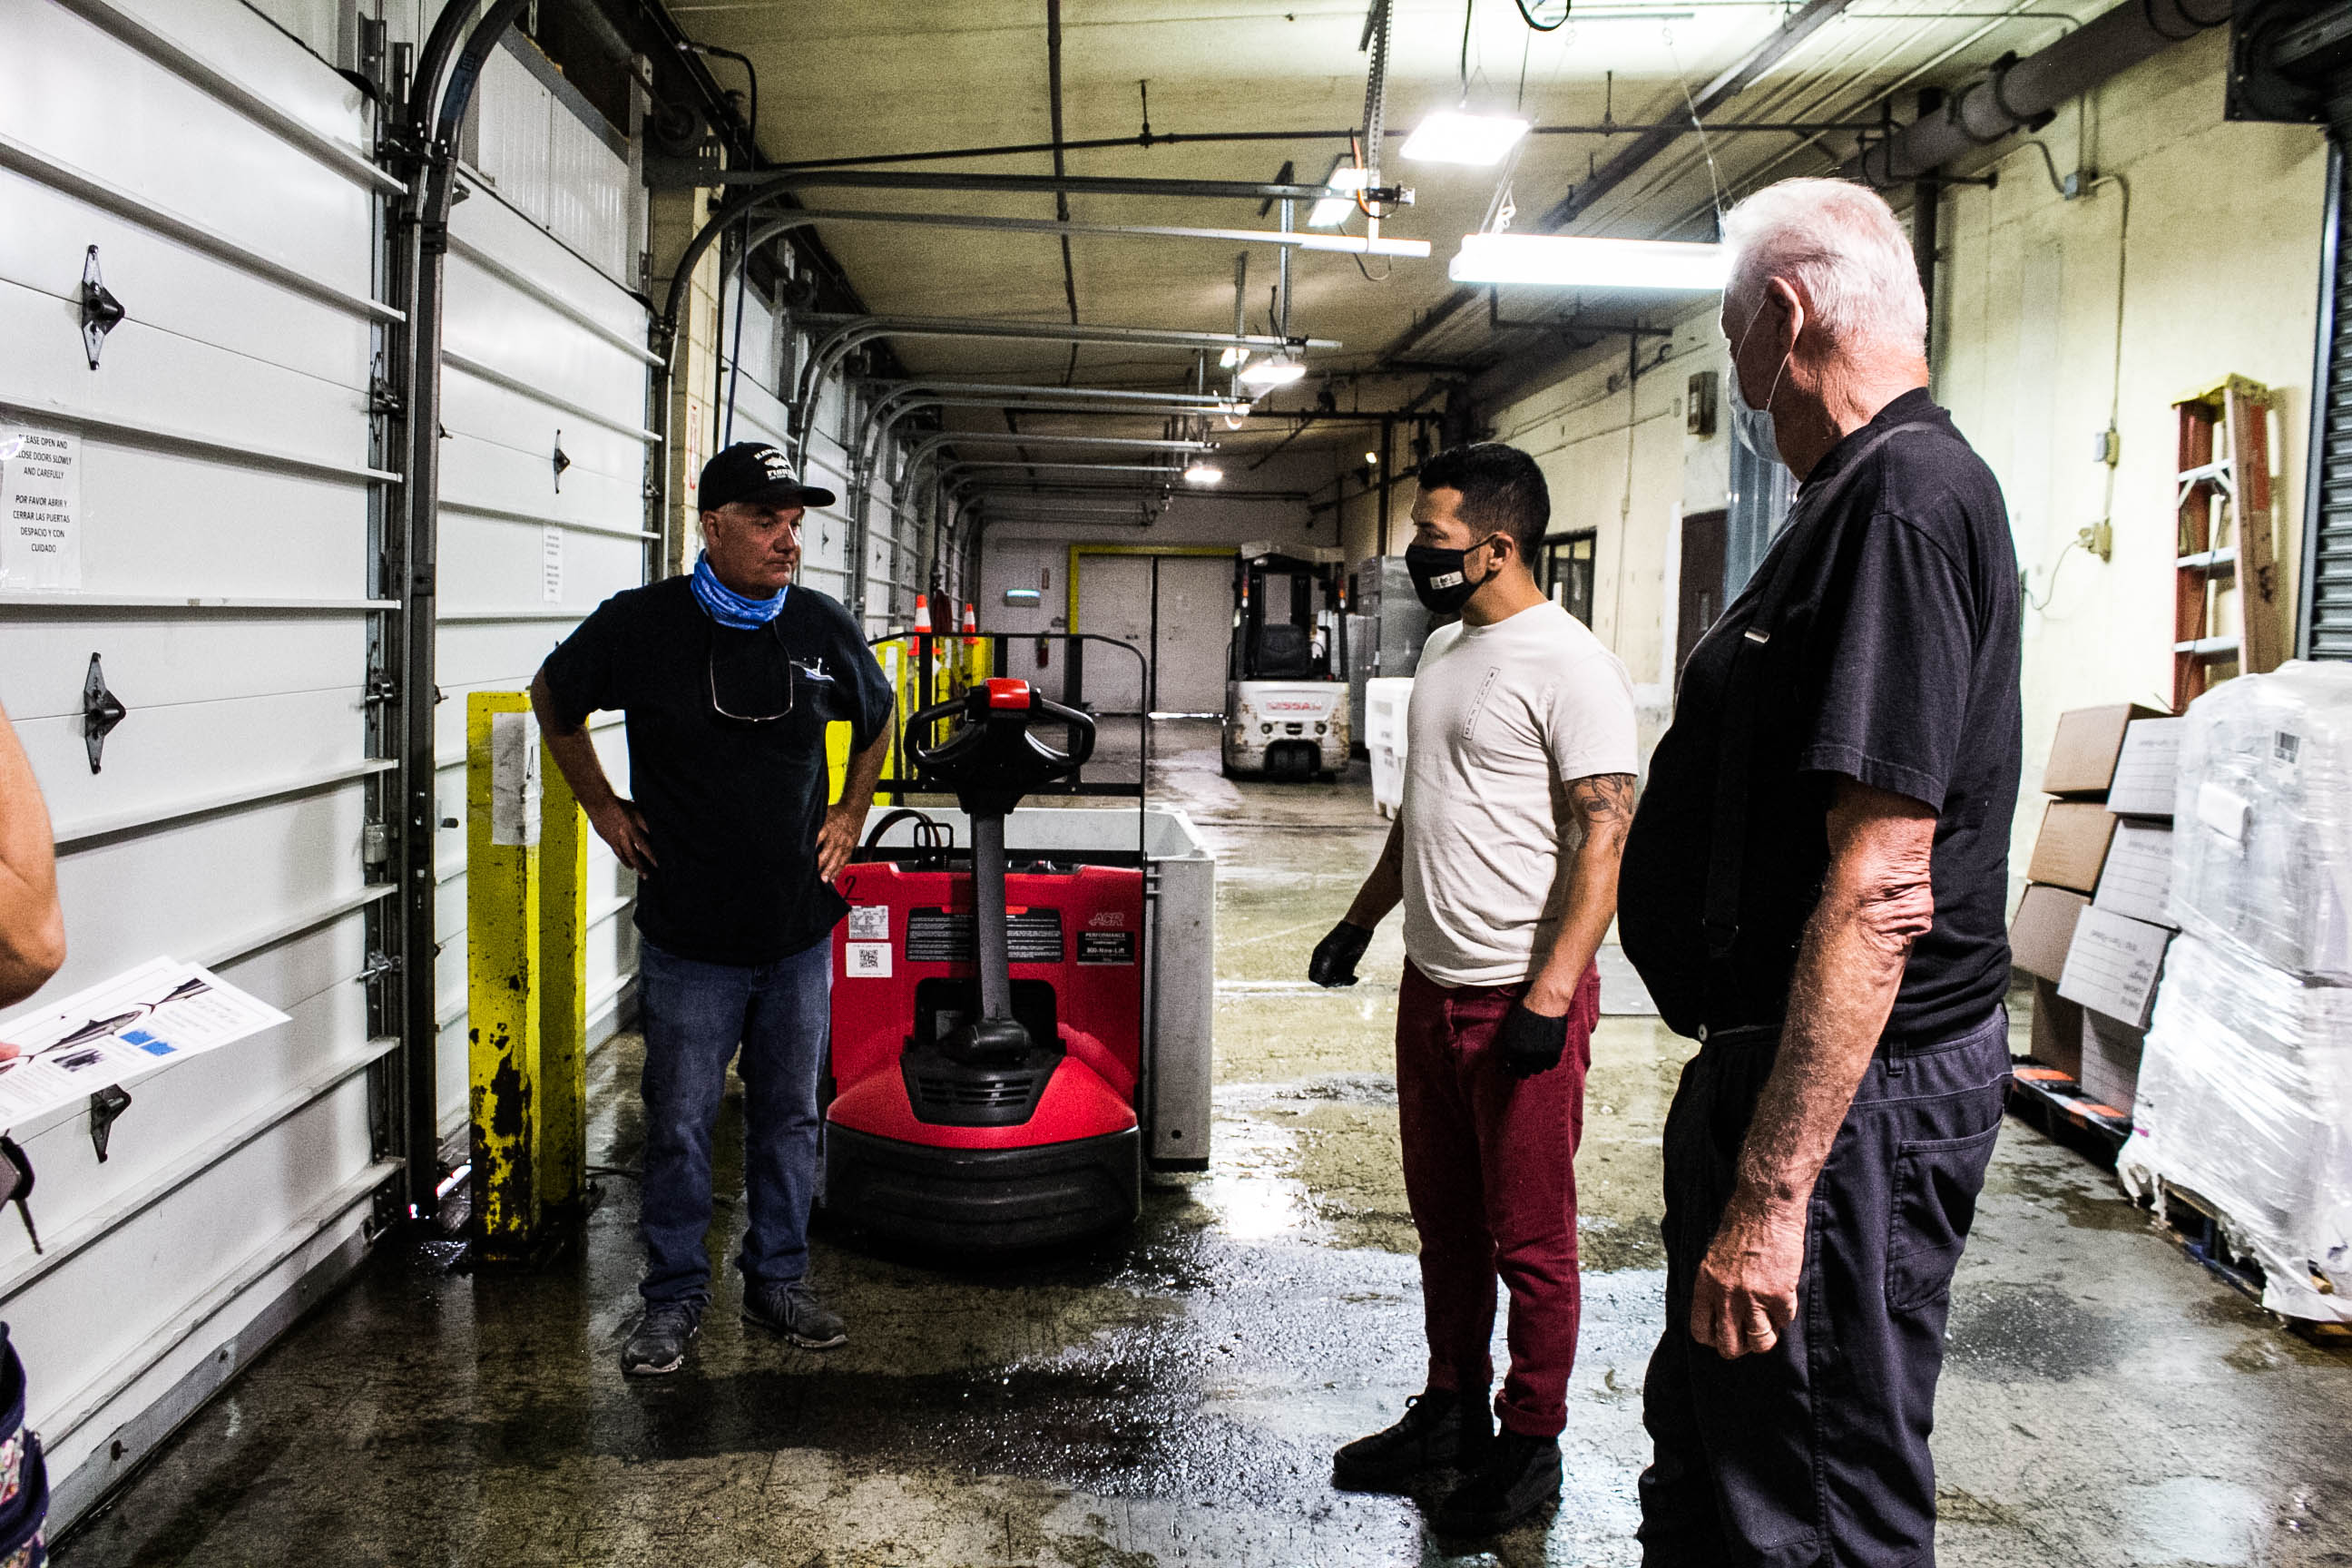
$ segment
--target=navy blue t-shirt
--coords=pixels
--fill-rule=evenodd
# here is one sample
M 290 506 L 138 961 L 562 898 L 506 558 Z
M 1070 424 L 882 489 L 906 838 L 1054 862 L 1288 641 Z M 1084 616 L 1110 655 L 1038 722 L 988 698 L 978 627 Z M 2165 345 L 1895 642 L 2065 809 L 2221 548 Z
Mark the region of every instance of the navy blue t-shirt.
M 1838 444 L 1808 478 L 1791 518 L 1748 585 L 1695 647 L 1683 674 L 1673 724 L 1658 746 L 1622 859 L 1619 919 L 1625 948 L 1675 1026 L 1719 1028 L 1780 1023 L 1803 928 L 1818 900 L 1828 863 L 1826 816 L 1841 776 L 1918 801 L 1937 810 L 1931 867 L 1934 927 L 1914 943 L 1886 1032 L 1898 1038 L 1938 1038 L 1981 1022 L 2008 988 L 2008 848 L 2021 763 L 2018 566 L 1996 479 L 1923 389 L 1904 395 Z M 1751 743 L 1738 938 L 1717 985 L 1707 987 L 1705 919 L 1727 684 L 1765 584 L 1784 554 L 1793 574 L 1780 594 L 1784 608 L 1766 644 L 1747 646 L 1763 660 Z M 1913 426 L 1876 447 L 1841 493 L 1827 489 L 1875 435 L 1900 424 Z M 1808 491 L 1832 497 L 1827 506 L 1807 509 Z
M 866 747 L 890 720 L 893 698 L 887 679 L 844 606 L 825 595 L 795 584 L 771 625 L 752 632 L 717 626 L 681 575 L 613 595 L 550 655 L 542 668 L 558 718 L 576 725 L 598 709 L 625 712 L 633 797 L 646 817 L 656 869 L 639 880 L 635 924 L 648 941 L 683 958 L 751 966 L 799 952 L 825 939 L 847 906 L 817 872 L 816 844 L 829 794 L 824 726 L 836 720 L 851 724 L 854 751 Z

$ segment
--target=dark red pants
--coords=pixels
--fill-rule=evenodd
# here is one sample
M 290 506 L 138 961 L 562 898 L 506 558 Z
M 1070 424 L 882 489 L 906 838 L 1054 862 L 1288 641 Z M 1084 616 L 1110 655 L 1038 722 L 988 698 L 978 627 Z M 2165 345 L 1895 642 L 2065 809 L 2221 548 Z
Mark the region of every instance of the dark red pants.
M 1495 1408 L 1504 1427 L 1529 1436 L 1555 1436 L 1565 1425 L 1565 1390 L 1574 1362 L 1580 1307 L 1574 1158 L 1580 1137 L 1591 1035 L 1599 1013 L 1599 972 L 1588 968 L 1572 1002 L 1567 1047 L 1558 1068 L 1522 1080 L 1492 1061 L 1488 1045 L 1522 988 L 1441 987 L 1407 962 L 1400 991 L 1396 1038 L 1400 1121 L 1407 1194 L 1419 1237 L 1432 1390 L 1485 1390 L 1492 1384 L 1491 1342 L 1498 1275 L 1509 1293 L 1509 1370 Z

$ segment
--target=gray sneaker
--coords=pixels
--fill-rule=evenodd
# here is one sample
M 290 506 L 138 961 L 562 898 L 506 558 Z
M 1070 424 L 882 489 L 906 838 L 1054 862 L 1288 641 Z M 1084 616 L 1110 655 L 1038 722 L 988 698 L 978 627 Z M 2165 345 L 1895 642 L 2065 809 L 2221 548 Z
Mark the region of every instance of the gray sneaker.
M 746 1321 L 786 1337 L 795 1345 L 806 1349 L 831 1349 L 845 1343 L 847 1337 L 843 1319 L 821 1306 L 804 1279 L 778 1285 L 746 1285 L 742 1316 Z
M 688 1344 L 698 1331 L 700 1309 L 691 1301 L 650 1303 L 623 1348 L 621 1358 L 624 1373 L 632 1375 L 666 1375 L 676 1372 L 683 1365 Z

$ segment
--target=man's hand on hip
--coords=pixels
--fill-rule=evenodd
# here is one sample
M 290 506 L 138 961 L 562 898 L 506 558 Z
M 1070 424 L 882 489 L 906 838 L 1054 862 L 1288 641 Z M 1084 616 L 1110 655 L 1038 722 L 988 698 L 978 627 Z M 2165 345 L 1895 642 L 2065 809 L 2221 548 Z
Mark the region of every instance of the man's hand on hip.
M 603 805 L 586 808 L 591 825 L 624 865 L 643 878 L 653 875 L 657 864 L 650 847 L 650 837 L 644 816 L 633 801 L 610 796 Z
M 1803 1207 L 1790 1211 L 1745 1205 L 1735 1196 L 1697 1272 L 1688 1327 L 1693 1337 L 1727 1359 L 1771 1351 L 1795 1315 L 1806 1237 Z
M 1370 930 L 1342 921 L 1317 945 L 1310 959 L 1308 976 L 1312 983 L 1327 988 L 1351 986 L 1360 979 L 1354 971 L 1374 933 Z
M 866 814 L 864 809 L 853 809 L 845 803 L 836 803 L 828 806 L 818 837 L 818 867 L 822 879 L 829 884 L 849 862 L 862 831 Z

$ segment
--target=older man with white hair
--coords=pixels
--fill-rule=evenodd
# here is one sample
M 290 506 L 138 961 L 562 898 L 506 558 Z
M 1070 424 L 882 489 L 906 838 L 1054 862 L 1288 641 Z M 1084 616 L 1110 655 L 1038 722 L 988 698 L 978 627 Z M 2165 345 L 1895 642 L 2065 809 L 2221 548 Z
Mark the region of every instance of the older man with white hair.
M 1951 1282 L 1997 1136 L 2007 1073 L 2007 849 L 2021 763 L 2017 566 L 1999 484 L 1927 393 L 1924 302 L 1907 238 L 1878 195 L 1849 183 L 1807 178 L 1763 189 L 1722 221 L 1733 265 L 1722 308 L 1741 437 L 1783 459 L 1801 483 L 1790 517 L 1748 585 L 1694 649 L 1622 859 L 1622 936 L 1672 1026 L 1703 1042 L 1684 1073 L 1664 1131 L 1668 1319 L 1644 1387 L 1654 1459 L 1640 1483 L 1645 1565 L 1931 1564 L 1936 1496 L 1928 1444 Z

